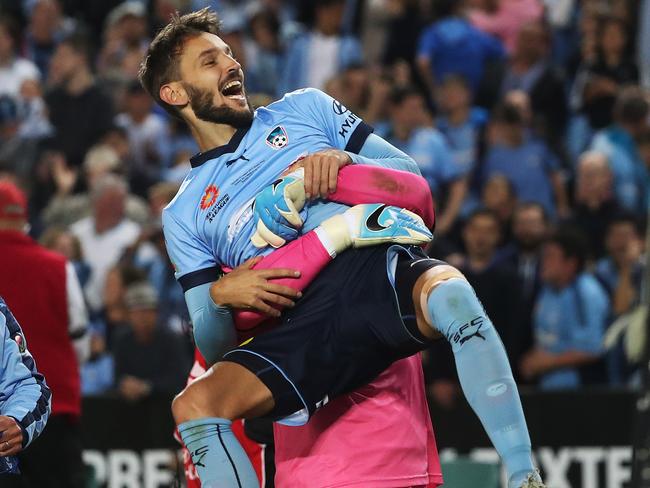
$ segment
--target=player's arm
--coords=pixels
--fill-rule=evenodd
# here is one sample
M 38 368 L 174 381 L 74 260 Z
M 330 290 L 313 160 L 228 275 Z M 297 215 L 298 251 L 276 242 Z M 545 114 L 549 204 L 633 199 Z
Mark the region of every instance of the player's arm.
M 51 394 L 43 376 L 37 371 L 32 357 L 27 349 L 24 336 L 14 317 L 2 302 L 0 306 L 0 395 L 3 399 L 0 403 L 0 430 L 2 434 L 0 446 L 0 456 L 15 455 L 40 435 L 45 426 L 51 410 Z
M 194 329 L 195 341 L 201 353 L 211 364 L 217 361 L 225 352 L 236 344 L 236 335 L 229 305 L 235 305 L 256 310 L 262 313 L 277 314 L 276 310 L 268 304 L 277 303 L 285 306 L 299 293 L 293 289 L 277 286 L 267 282 L 268 277 L 282 278 L 295 275 L 295 270 L 275 270 L 263 273 L 255 272 L 250 280 L 242 284 L 242 289 L 238 290 L 240 301 L 217 303 L 211 298 L 211 288 L 215 281 L 228 284 L 233 278 L 223 279 L 221 269 L 209 248 L 191 229 L 166 209 L 163 213 L 163 226 L 167 250 L 176 270 L 176 277 L 182 287 Z M 232 271 L 237 276 L 241 268 L 250 268 L 255 263 L 250 261 Z

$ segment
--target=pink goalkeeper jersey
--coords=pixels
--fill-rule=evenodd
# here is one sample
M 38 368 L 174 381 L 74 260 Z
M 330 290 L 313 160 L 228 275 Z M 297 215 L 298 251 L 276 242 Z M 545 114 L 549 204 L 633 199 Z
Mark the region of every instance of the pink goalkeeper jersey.
M 337 398 L 315 413 L 305 426 L 295 427 L 274 424 L 276 474 L 275 481 L 277 488 L 332 488 L 337 487 L 390 488 L 426 486 L 432 488 L 442 484 L 442 475 L 425 393 L 420 354 L 395 363 L 370 384 L 350 394 Z

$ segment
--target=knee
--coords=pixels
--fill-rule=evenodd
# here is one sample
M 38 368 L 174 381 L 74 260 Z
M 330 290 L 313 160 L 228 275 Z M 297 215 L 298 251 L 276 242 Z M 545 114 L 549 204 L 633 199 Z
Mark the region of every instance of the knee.
M 462 323 L 470 321 L 478 315 L 484 315 L 484 311 L 473 289 L 462 273 L 455 267 L 445 264 L 431 269 L 421 277 L 423 281 L 416 283 L 422 305 L 426 310 L 425 316 L 428 320 L 429 325 L 448 336 L 448 323 Z
M 171 406 L 172 413 L 177 425 L 190 420 L 194 420 L 192 413 L 192 392 L 188 387 L 174 397 Z
M 177 424 L 206 417 L 220 416 L 215 413 L 218 406 L 218 401 L 213 405 L 209 405 L 205 395 L 203 395 L 201 385 L 196 383 L 193 383 L 189 385 L 173 399 L 171 407 L 173 416 Z

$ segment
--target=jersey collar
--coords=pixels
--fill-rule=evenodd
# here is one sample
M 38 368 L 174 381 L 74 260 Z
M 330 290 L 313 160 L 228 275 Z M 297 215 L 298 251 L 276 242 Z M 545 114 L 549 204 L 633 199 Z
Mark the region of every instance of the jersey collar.
M 229 142 L 224 145 L 216 147 L 205 152 L 197 154 L 190 158 L 191 167 L 195 168 L 210 160 L 217 158 L 225 154 L 235 152 L 242 140 L 249 130 L 252 123 L 247 126 L 240 128 L 235 132 Z

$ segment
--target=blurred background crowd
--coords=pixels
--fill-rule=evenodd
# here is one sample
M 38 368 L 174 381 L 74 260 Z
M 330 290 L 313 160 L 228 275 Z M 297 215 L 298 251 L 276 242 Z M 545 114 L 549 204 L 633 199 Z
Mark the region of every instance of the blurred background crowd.
M 212 5 L 223 19 L 223 36 L 244 68 L 248 92 L 255 106 L 266 105 L 289 91 L 309 85 L 326 91 L 373 126 L 376 132 L 414 158 L 430 185 L 437 204 L 436 238 L 429 254 L 458 266 L 468 277 L 500 333 L 520 382 L 546 389 L 573 388 L 594 384 L 619 386 L 636 384 L 637 364 L 611 325 L 635 309 L 642 297 L 644 230 L 650 197 L 650 0 L 235 0 L 0 0 L 0 174 L 18 185 L 27 195 L 29 233 L 44 246 L 66 256 L 75 268 L 88 312 L 90 355 L 80 369 L 83 396 L 116 393 L 132 401 L 157 392 L 177 393 L 184 383 L 192 358 L 191 329 L 183 296 L 164 248 L 160 216 L 189 169 L 189 157 L 198 150 L 186 128 L 154 105 L 135 78 L 151 37 L 173 14 Z M 459 393 L 449 347 L 441 341 L 427 356 L 426 367 L 431 397 L 442 405 L 452 406 Z

